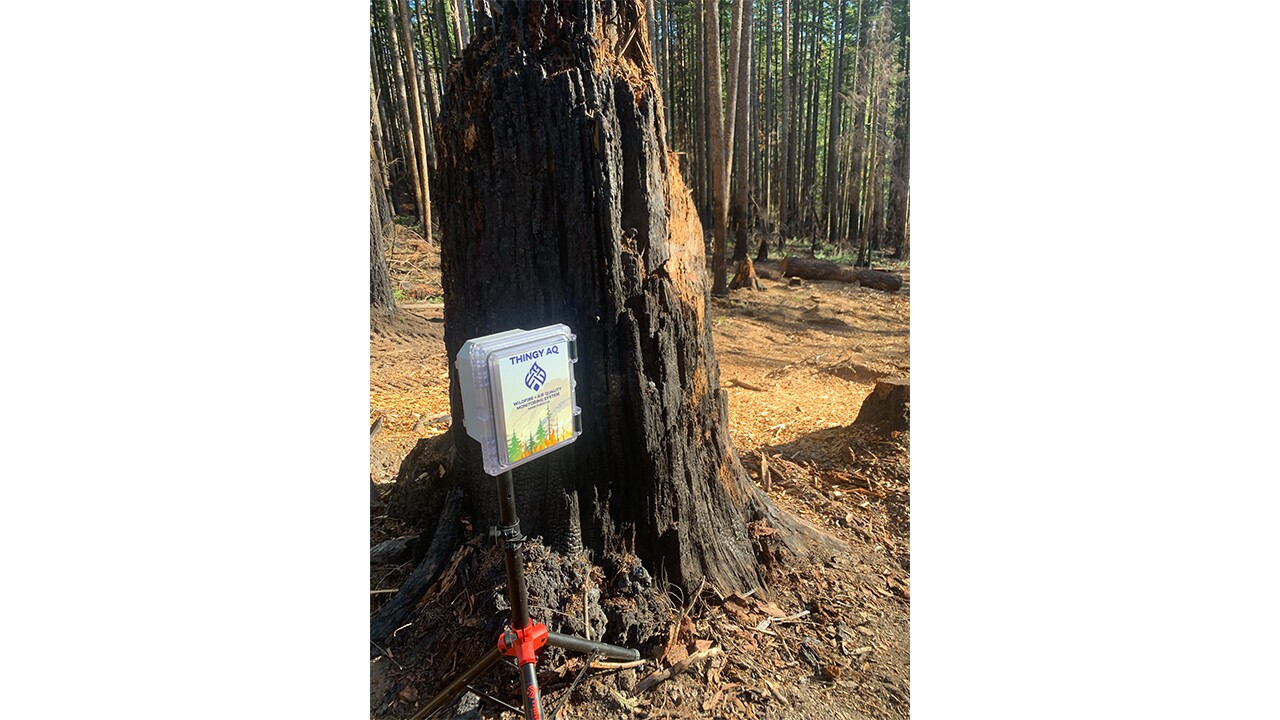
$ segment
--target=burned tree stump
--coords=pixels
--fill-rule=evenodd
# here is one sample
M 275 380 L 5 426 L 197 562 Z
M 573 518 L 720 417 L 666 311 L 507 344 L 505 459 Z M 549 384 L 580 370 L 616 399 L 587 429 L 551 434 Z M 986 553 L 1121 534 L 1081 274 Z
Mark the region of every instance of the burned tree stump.
M 832 280 L 844 282 L 856 282 L 864 286 L 891 292 L 895 292 L 903 286 L 901 276 L 888 272 L 842 265 L 832 262 L 802 257 L 784 257 L 780 265 L 780 271 L 783 276 L 796 277 L 813 280 Z
M 744 257 L 738 261 L 735 271 L 735 274 L 729 286 L 730 289 L 748 288 L 755 290 L 764 290 L 764 286 L 760 283 L 751 258 Z
M 757 259 L 754 261 L 753 266 L 757 277 L 761 279 L 770 280 L 778 280 L 782 277 L 779 261 Z
M 909 397 L 910 381 L 906 378 L 891 378 L 877 381 L 872 391 L 863 402 L 854 424 L 877 424 L 887 430 L 907 430 L 909 426 Z
M 595 558 L 635 556 L 656 576 L 692 593 L 703 581 L 731 593 L 763 586 L 765 578 L 746 524 L 764 519 L 780 531 L 776 541 L 796 555 L 809 554 L 811 542 L 827 550 L 835 540 L 779 510 L 750 480 L 729 438 L 714 350 L 702 226 L 668 141 L 643 4 L 636 0 L 540 3 L 498 0 L 479 5 L 474 37 L 448 71 L 448 88 L 436 128 L 438 171 L 433 188 L 449 201 L 439 207 L 447 357 L 454 358 L 465 340 L 506 329 L 564 323 L 575 331 L 584 374 L 577 377 L 577 398 L 582 407 L 582 435 L 573 445 L 543 461 L 514 469 L 522 531 L 561 552 L 581 542 Z M 493 479 L 482 472 L 479 446 L 455 424 L 449 433 L 455 452 L 448 479 L 461 485 L 476 528 L 498 524 Z M 450 396 L 454 419 L 461 418 L 461 387 L 456 367 L 450 366 Z

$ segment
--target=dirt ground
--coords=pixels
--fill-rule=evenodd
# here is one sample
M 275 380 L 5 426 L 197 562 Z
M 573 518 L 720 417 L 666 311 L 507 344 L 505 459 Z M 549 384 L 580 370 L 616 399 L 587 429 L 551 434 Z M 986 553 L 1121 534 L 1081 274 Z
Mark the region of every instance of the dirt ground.
M 763 280 L 764 292 L 740 290 L 712 303 L 715 349 L 729 398 L 731 436 L 744 463 L 775 502 L 849 544 L 849 551 L 803 566 L 773 567 L 767 589 L 750 597 L 705 592 L 690 601 L 663 658 L 649 658 L 641 668 L 592 671 L 581 679 L 559 718 L 909 718 L 910 512 L 909 433 L 852 425 L 862 402 L 879 378 L 909 377 L 909 272 L 895 267 L 907 282 L 898 294 L 834 282 Z M 411 232 L 399 227 L 390 257 L 392 280 L 400 295 L 397 317 L 370 323 L 370 424 L 380 426 L 371 439 L 372 493 L 379 496 L 395 478 L 401 460 L 420 438 L 441 434 L 449 427 L 448 374 L 444 345 L 438 254 Z M 385 649 L 371 659 L 371 717 L 409 718 L 439 685 Z M 583 664 L 577 656 L 538 665 L 548 715 L 570 689 Z M 371 613 L 387 600 L 412 569 L 412 562 L 371 564 Z M 723 652 L 642 693 L 634 693 L 637 681 L 694 652 L 711 647 Z M 371 513 L 371 546 L 413 531 L 375 509 Z M 485 691 L 515 703 L 514 671 L 490 670 Z M 518 716 L 486 700 L 465 717 L 509 718 Z

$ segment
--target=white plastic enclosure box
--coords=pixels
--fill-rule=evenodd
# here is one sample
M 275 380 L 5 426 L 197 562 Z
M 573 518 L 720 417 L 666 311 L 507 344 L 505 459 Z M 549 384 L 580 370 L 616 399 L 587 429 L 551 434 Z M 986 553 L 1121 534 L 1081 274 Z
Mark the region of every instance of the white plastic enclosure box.
M 464 415 L 463 422 L 468 435 L 480 442 L 485 472 L 495 476 L 566 446 L 581 434 L 580 409 L 576 404 L 574 365 L 577 361 L 576 337 L 567 325 L 557 324 L 529 331 L 515 329 L 465 341 L 456 357 Z

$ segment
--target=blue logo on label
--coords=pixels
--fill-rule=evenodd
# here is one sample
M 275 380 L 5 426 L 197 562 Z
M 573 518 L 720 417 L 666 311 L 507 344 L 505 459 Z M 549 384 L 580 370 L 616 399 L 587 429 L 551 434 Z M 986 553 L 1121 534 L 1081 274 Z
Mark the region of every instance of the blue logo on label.
M 527 374 L 524 381 L 527 387 L 535 391 L 539 390 L 542 385 L 546 380 L 546 372 L 535 362 Z

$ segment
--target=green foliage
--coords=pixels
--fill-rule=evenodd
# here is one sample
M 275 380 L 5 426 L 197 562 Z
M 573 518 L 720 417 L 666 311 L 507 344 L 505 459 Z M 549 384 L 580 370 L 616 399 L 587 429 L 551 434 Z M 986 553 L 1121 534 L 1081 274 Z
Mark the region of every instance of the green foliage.
M 396 303 L 400 303 L 406 300 L 407 296 L 404 290 L 401 287 L 397 286 L 392 288 L 393 297 Z
M 832 246 L 822 243 L 818 248 L 814 258 L 842 264 L 854 264 L 858 256 L 857 249 L 839 245 Z
M 417 233 L 422 236 L 422 224 L 420 220 L 414 216 L 409 216 L 395 216 L 392 221 L 398 225 L 405 227 Z

